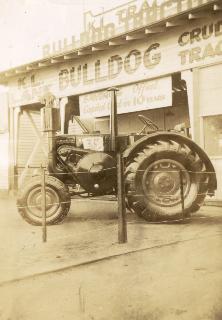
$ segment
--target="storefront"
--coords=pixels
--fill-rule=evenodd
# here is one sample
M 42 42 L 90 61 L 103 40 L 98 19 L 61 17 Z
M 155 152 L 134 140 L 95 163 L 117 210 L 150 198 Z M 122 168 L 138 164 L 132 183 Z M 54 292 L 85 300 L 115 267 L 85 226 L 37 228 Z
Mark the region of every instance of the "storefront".
M 216 199 L 222 199 L 222 129 L 222 114 L 221 110 L 222 92 L 222 64 L 213 64 L 213 65 L 201 67 L 197 69 L 195 74 L 196 82 L 195 105 L 197 109 L 196 111 L 199 110 L 198 125 L 197 133 L 196 134 L 196 138 L 200 144 L 205 150 L 210 157 L 217 173 L 218 183 L 218 188 L 216 192 Z
M 7 89 L 4 87 L 0 87 L 0 104 L 1 108 L 0 125 L 0 144 L 1 148 L 0 167 L 0 194 L 7 192 L 8 192 L 9 184 L 9 123 L 8 110 Z
M 142 128 L 137 115 L 141 113 L 150 118 L 162 129 L 172 129 L 180 124 L 205 149 L 210 156 L 216 168 L 218 180 L 218 190 L 215 198 L 222 201 L 222 112 L 220 106 L 222 95 L 221 85 L 222 57 L 222 9 L 218 1 L 183 1 L 183 8 L 175 7 L 177 12 L 166 13 L 159 21 L 131 30 L 129 25 L 127 30 L 119 34 L 114 33 L 106 39 L 102 40 L 78 49 L 48 57 L 42 60 L 9 72 L 9 76 L 4 75 L 8 83 L 10 112 L 12 125 L 14 173 L 22 176 L 29 166 L 38 166 L 43 161 L 46 154 L 44 138 L 41 133 L 40 118 L 40 97 L 49 91 L 56 96 L 58 108 L 60 108 L 62 119 L 67 121 L 62 127 L 62 132 L 66 132 L 69 126 L 69 133 L 74 133 L 80 127 L 71 120 L 73 115 L 79 114 L 89 126 L 91 130 L 107 132 L 109 128 L 109 105 L 110 101 L 107 89 L 113 86 L 118 87 L 118 117 L 120 132 L 137 132 Z M 134 14 L 131 8 L 131 19 L 136 16 L 134 6 Z M 170 1 L 166 1 L 169 10 Z M 128 8 L 132 7 L 129 3 Z

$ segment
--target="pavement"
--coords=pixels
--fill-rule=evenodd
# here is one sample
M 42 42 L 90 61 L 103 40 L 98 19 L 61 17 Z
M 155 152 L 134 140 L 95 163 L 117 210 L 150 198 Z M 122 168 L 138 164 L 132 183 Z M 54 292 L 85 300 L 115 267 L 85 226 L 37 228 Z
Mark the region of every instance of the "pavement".
M 69 215 L 63 224 L 47 227 L 47 243 L 42 243 L 42 228 L 28 225 L 17 213 L 14 199 L 0 199 L 0 223 L 1 227 L 0 242 L 1 261 L 0 270 L 0 319 L 5 320 L 70 319 L 102 319 L 170 320 L 177 319 L 213 319 L 217 320 L 222 319 L 222 258 L 220 254 L 222 246 L 222 208 L 205 206 L 189 220 L 182 223 L 160 224 L 149 224 L 133 214 L 128 213 L 127 220 L 128 242 L 124 244 L 118 244 L 117 204 L 113 201 L 79 200 L 73 201 Z
M 0 203 L 1 213 L 0 219 L 1 233 L 0 250 L 4 258 L 1 262 L 0 269 L 0 284 L 5 282 L 22 278 L 37 274 L 45 273 L 75 265 L 86 263 L 94 260 L 103 259 L 110 256 L 120 255 L 129 252 L 185 241 L 191 241 L 195 238 L 220 235 L 222 219 L 222 208 L 212 207 L 203 207 L 200 212 L 193 217 L 192 221 L 189 220 L 184 223 L 168 224 L 148 224 L 142 219 L 133 214 L 128 213 L 127 218 L 128 242 L 125 244 L 118 244 L 118 234 L 117 203 L 113 201 L 81 200 L 73 200 L 69 216 L 62 224 L 47 227 L 47 242 L 43 244 L 42 237 L 42 228 L 27 224 L 18 214 L 16 208 L 15 200 L 2 199 Z

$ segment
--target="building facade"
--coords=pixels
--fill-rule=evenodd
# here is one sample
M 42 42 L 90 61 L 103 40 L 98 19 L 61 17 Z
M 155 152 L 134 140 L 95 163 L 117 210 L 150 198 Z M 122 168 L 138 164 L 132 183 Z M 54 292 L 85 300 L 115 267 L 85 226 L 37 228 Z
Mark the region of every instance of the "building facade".
M 215 167 L 218 180 L 218 189 L 214 199 L 222 201 L 222 109 L 220 105 L 222 100 L 222 6 L 219 1 L 207 0 L 189 0 L 177 1 L 169 0 L 160 5 L 154 1 L 152 7 L 145 1 L 132 1 L 124 5 L 94 17 L 89 12 L 85 16 L 85 30 L 80 36 L 80 41 L 71 43 L 73 47 L 62 48 L 61 42 L 58 50 L 54 52 L 49 44 L 44 47 L 44 59 L 0 73 L 0 80 L 7 88 L 8 102 L 1 102 L 4 106 L 8 104 L 6 125 L 4 133 L 0 133 L 1 140 L 4 134 L 5 152 L 8 156 L 9 170 L 1 169 L 6 173 L 0 184 L 0 188 L 16 188 L 29 173 L 29 167 L 39 167 L 47 154 L 44 137 L 41 132 L 40 97 L 49 92 L 55 95 L 62 121 L 61 133 L 73 133 L 80 129 L 73 119 L 73 115 L 80 115 L 93 131 L 109 132 L 110 97 L 107 89 L 113 86 L 118 87 L 118 123 L 120 132 L 138 132 L 142 127 L 137 115 L 143 114 L 155 122 L 160 128 L 169 130 L 179 126 L 184 127 L 189 134 L 209 155 Z

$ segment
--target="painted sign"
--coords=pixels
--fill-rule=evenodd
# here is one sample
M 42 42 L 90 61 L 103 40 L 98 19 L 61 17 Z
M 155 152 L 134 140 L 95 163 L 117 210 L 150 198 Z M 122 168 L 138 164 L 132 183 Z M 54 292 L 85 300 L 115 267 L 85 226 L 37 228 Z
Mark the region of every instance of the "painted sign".
M 9 91 L 10 105 L 15 106 L 28 104 L 38 102 L 41 96 L 47 92 L 53 93 L 57 98 L 66 96 L 79 95 L 106 89 L 112 86 L 120 86 L 164 76 L 174 72 L 182 71 L 201 66 L 222 61 L 222 18 L 215 19 L 213 17 L 200 24 L 199 20 L 195 21 L 190 25 L 174 28 L 163 35 L 161 34 L 155 35 L 155 40 L 153 37 L 137 41 L 135 47 L 135 42 L 122 46 L 95 54 L 90 55 L 61 64 L 25 74 L 14 79 L 9 82 Z
M 72 95 L 74 90 L 78 94 L 112 85 L 112 83 L 120 84 L 135 81 L 143 80 L 147 77 L 148 73 L 152 71 L 160 64 L 161 60 L 160 43 L 153 43 L 147 46 L 142 46 L 139 50 L 132 46 L 127 53 L 124 47 L 120 50 L 113 50 L 109 53 L 97 58 L 93 57 L 79 59 L 78 63 L 64 64 L 60 70 L 51 68 L 27 75 L 20 77 L 11 87 L 10 104 L 17 105 L 29 104 L 35 102 L 40 101 L 41 96 L 49 92 L 53 93 L 57 97 Z
M 208 58 L 213 58 L 217 56 L 222 56 L 222 42 L 221 38 L 222 34 L 222 20 L 220 20 L 215 23 L 211 23 L 205 24 L 201 26 L 196 27 L 189 31 L 185 31 L 181 33 L 178 39 L 178 43 L 181 48 L 184 48 L 178 54 L 180 58 L 181 65 L 188 65 L 197 62 L 204 61 Z
M 149 46 L 143 51 L 134 48 L 128 52 L 123 56 L 119 54 L 112 55 L 105 61 L 98 59 L 92 64 L 90 65 L 86 63 L 84 64 L 79 64 L 68 69 L 66 68 L 61 70 L 59 74 L 59 88 L 61 91 L 64 90 L 71 85 L 73 87 L 83 84 L 87 85 L 99 82 L 104 82 L 111 79 L 118 78 L 120 74 L 124 73 L 125 76 L 135 74 L 140 69 L 146 70 L 152 69 L 161 62 L 160 43 L 154 43 Z
M 14 106 L 18 106 L 40 102 L 41 97 L 50 92 L 54 92 L 53 85 L 49 83 L 49 82 L 46 75 L 45 80 L 40 73 L 35 74 L 33 72 L 30 76 L 29 74 L 18 78 L 17 81 L 12 83 L 12 86 L 9 86 L 9 105 Z M 38 79 L 41 78 L 41 80 Z
M 84 13 L 84 31 L 80 34 L 80 38 L 78 39 L 73 35 L 70 39 L 66 38 L 50 44 L 45 44 L 42 48 L 43 58 L 62 53 L 105 40 L 110 39 L 124 33 L 141 28 L 170 17 L 212 2 L 215 0 L 134 0 L 97 15 L 93 15 L 91 11 Z
M 120 89 L 117 93 L 117 104 L 118 108 L 117 112 L 120 114 L 138 111 L 158 108 L 170 106 L 172 105 L 172 81 L 171 77 L 162 78 L 150 81 L 142 82 L 122 87 Z M 79 100 L 80 108 L 80 115 L 83 117 L 97 117 L 106 116 L 110 114 L 110 106 L 111 102 L 110 97 L 110 93 L 107 91 L 101 91 L 95 93 L 87 94 L 80 96 Z

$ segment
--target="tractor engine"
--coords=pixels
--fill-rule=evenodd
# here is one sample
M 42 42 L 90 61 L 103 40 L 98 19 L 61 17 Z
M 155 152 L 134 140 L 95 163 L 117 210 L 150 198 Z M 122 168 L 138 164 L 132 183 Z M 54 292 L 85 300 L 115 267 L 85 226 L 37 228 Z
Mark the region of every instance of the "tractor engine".
M 61 144 L 57 149 L 57 162 L 56 166 L 55 171 L 59 171 L 64 173 L 63 177 L 63 181 L 67 181 L 67 178 L 72 179 L 83 188 L 86 192 L 94 194 L 104 194 L 112 192 L 116 186 L 116 162 L 113 156 L 107 153 L 100 151 L 89 150 L 83 149 L 78 148 L 71 144 Z M 66 168 L 66 173 L 64 172 L 64 168 Z

